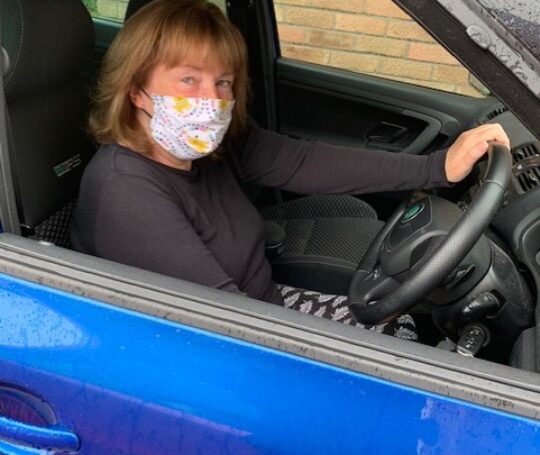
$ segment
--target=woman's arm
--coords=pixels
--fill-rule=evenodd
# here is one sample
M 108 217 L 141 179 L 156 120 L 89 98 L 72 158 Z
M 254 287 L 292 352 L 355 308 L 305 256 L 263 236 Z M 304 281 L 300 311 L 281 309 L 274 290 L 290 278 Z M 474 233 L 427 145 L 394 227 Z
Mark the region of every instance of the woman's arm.
M 476 162 L 487 151 L 489 142 L 494 140 L 510 148 L 510 140 L 499 124 L 488 124 L 467 131 L 461 134 L 447 151 L 443 150 L 424 156 L 331 145 L 319 142 L 294 139 L 253 126 L 244 143 L 237 152 L 236 166 L 242 179 L 246 181 L 306 194 L 327 193 L 340 193 L 357 194 L 393 190 L 404 190 L 445 186 L 461 180 L 469 173 Z
M 445 186 L 449 185 L 444 168 L 446 151 L 440 151 L 427 156 L 422 156 L 332 145 L 320 142 L 295 139 L 262 129 L 254 125 L 245 143 L 243 150 L 237 151 L 237 167 L 241 178 L 245 181 L 288 190 L 304 194 L 358 194 L 390 190 L 399 190 Z

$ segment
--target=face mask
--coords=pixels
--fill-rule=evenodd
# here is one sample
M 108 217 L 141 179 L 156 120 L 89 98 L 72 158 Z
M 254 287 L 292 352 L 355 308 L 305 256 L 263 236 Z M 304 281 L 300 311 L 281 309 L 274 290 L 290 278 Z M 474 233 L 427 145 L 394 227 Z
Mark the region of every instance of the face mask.
M 234 101 L 204 98 L 188 98 L 157 95 L 148 96 L 153 100 L 154 110 L 150 125 L 152 137 L 157 143 L 174 156 L 180 159 L 189 161 L 204 157 L 217 149 L 221 142 L 231 122 Z

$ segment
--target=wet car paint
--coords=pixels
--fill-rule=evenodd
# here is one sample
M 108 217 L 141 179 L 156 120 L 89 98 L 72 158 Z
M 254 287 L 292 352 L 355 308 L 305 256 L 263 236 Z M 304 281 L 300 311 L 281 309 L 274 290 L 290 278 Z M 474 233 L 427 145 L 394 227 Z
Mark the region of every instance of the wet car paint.
M 540 58 L 540 24 L 537 22 L 540 17 L 540 3 L 534 1 L 516 0 L 478 0 L 489 12 L 492 15 L 503 23 L 505 27 L 516 37 L 538 58 Z
M 221 453 L 240 454 L 263 453 L 295 454 L 300 453 L 478 453 L 523 454 L 540 445 L 540 422 L 425 392 L 190 327 L 118 308 L 5 276 L 0 276 L 1 301 L 0 338 L 0 384 L 16 384 L 27 392 L 46 401 L 55 414 L 53 422 L 79 436 L 81 454 L 134 454 Z

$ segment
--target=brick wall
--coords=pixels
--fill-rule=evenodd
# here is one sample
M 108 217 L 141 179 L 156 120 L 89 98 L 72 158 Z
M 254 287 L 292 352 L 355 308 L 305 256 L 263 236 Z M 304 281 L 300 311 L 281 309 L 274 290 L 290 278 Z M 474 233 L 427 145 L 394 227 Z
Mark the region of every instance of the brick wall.
M 275 5 L 282 55 L 290 58 L 337 67 L 453 92 L 476 96 L 483 96 L 472 86 L 480 84 L 460 64 L 390 0 L 275 0 Z
M 477 80 L 400 9 L 390 0 L 274 0 L 282 53 L 285 57 L 347 69 L 443 90 L 475 96 L 483 96 L 474 86 L 484 89 Z M 94 0 L 96 15 L 117 20 L 123 20 L 128 0 Z M 224 7 L 224 0 L 215 0 L 220 6 Z

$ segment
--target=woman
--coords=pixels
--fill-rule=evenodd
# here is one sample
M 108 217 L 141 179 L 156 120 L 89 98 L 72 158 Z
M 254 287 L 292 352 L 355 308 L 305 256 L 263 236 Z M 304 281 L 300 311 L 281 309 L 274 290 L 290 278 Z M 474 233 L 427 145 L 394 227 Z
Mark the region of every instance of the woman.
M 313 193 L 355 194 L 390 189 L 407 189 L 443 185 L 463 179 L 486 149 L 488 140 L 497 140 L 508 145 L 508 138 L 498 125 L 484 126 L 463 134 L 450 149 L 426 157 L 339 148 L 339 153 L 330 153 L 332 146 L 290 139 L 246 123 L 246 102 L 248 89 L 245 45 L 239 32 L 230 24 L 217 7 L 202 0 L 156 0 L 143 8 L 126 23 L 105 57 L 90 126 L 95 137 L 102 145 L 85 172 L 81 185 L 80 200 L 72 237 L 74 247 L 83 252 L 277 304 L 286 306 L 355 325 L 347 309 L 345 296 L 330 296 L 278 286 L 272 281 L 270 265 L 264 255 L 264 226 L 261 218 L 239 187 L 238 179 L 306 194 Z M 415 338 L 412 321 L 407 315 L 390 325 L 377 326 L 376 330 L 407 338 Z

